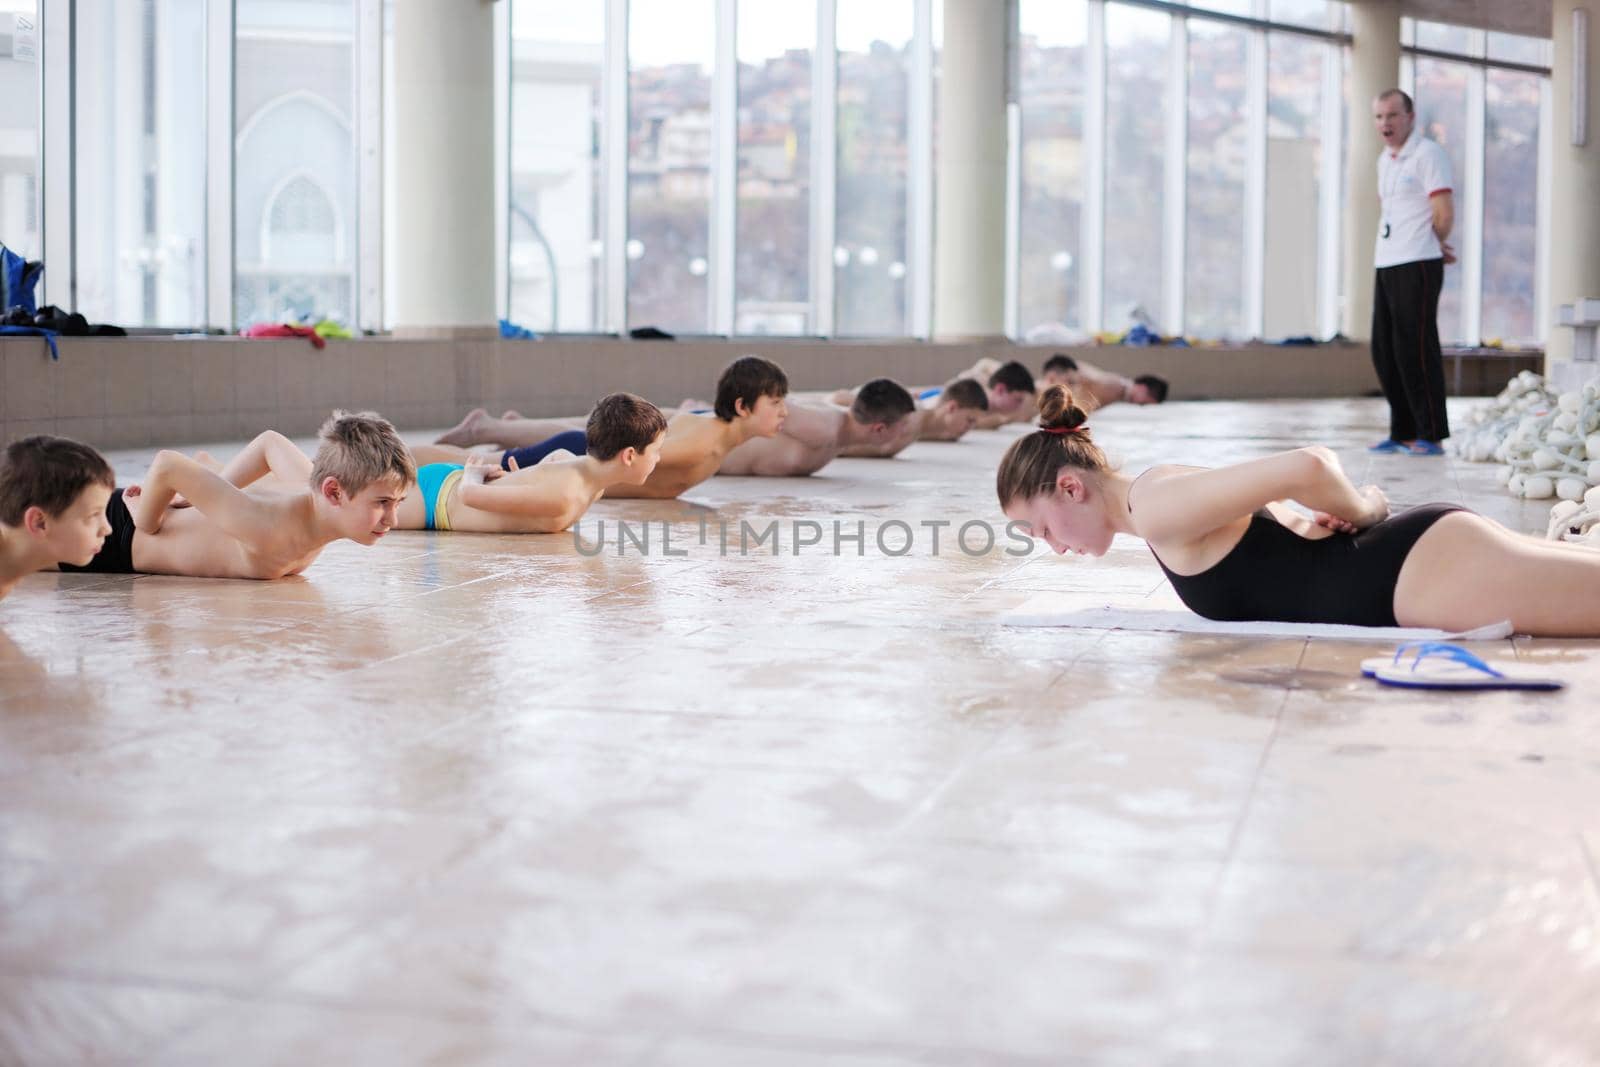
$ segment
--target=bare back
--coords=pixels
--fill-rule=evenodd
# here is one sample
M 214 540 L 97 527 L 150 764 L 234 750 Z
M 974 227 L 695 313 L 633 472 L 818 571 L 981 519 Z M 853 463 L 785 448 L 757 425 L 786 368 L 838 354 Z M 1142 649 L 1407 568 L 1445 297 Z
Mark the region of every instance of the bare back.
M 311 500 L 307 491 L 287 492 L 253 487 L 249 495 L 266 508 L 260 534 L 247 540 L 230 535 L 198 509 L 191 507 L 168 510 L 157 533 L 135 532 L 132 543 L 132 558 L 136 572 L 203 577 L 268 580 L 300 573 L 313 562 L 327 544 L 313 533 Z
M 791 402 L 783 430 L 773 438 L 751 438 L 731 450 L 718 468 L 717 474 L 736 476 L 808 476 L 826 465 L 840 454 L 840 436 L 847 414 L 836 408 Z
M 1123 376 L 1080 360 L 1078 370 L 1071 376 L 1070 383 L 1075 395 L 1084 395 L 1093 401 L 1093 410 L 1125 400 L 1129 381 Z
M 719 418 L 679 412 L 670 419 L 661 452 L 661 459 L 648 480 L 641 486 L 619 485 L 608 491 L 612 498 L 638 498 L 671 499 L 712 477 L 737 442 L 736 431 L 732 424 Z

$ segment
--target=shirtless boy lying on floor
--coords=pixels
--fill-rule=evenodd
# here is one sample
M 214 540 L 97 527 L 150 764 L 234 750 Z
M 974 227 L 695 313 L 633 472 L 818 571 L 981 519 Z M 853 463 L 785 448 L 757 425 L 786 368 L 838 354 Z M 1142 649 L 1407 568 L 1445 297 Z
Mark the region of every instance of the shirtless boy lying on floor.
M 515 451 L 507 454 L 505 470 L 492 456 L 443 445 L 417 446 L 412 453 L 418 464 L 418 493 L 403 500 L 397 513 L 396 529 L 516 533 L 548 533 L 566 531 L 605 493 L 620 486 L 644 485 L 658 464 L 669 422 L 657 406 L 632 394 L 615 393 L 601 399 L 590 414 L 584 431 L 569 431 L 582 439 L 580 455 L 560 448 L 550 450 L 528 467 L 519 466 Z
M 83 566 L 93 559 L 111 530 L 105 514 L 116 483 L 113 471 L 104 458 L 91 447 L 70 439 L 37 434 L 10 443 L 0 461 L 0 597 L 4 597 L 24 575 L 63 564 Z
M 918 391 L 919 399 L 927 400 L 942 397 L 956 382 L 970 381 L 981 386 L 985 394 L 987 407 L 975 420 L 975 428 L 990 429 L 1014 422 L 1028 422 L 1032 420 L 1035 407 L 1036 386 L 1031 372 L 1018 361 L 1001 362 L 991 358 L 984 358 L 945 386 L 928 388 Z
M 751 354 L 734 360 L 720 375 L 712 411 L 680 412 L 671 417 L 655 469 L 642 484 L 617 484 L 606 494 L 612 498 L 671 499 L 714 475 L 729 452 L 754 437 L 771 438 L 782 429 L 787 413 L 788 380 L 781 368 L 769 360 Z M 499 459 L 504 468 L 532 466 L 560 449 L 581 456 L 589 448 L 580 419 L 491 418 L 481 409 L 474 409 L 458 426 L 439 438 L 441 445 L 459 448 L 491 443 L 506 448 Z M 420 458 L 465 460 L 463 452 L 433 446 L 416 449 Z
M 83 567 L 62 563 L 61 570 L 176 575 L 223 578 L 272 579 L 303 572 L 329 543 L 344 537 L 370 547 L 394 526 L 397 507 L 416 477 L 410 454 L 390 423 L 376 414 L 335 412 L 319 431 L 320 445 L 313 460 L 282 435 L 271 431 L 259 435 L 219 473 L 199 461 L 172 450 L 159 451 L 143 483 L 113 493 L 106 513 L 112 530 L 100 551 Z M 291 491 L 261 489 L 248 493 L 240 488 L 269 475 L 297 487 Z
M 914 399 L 916 407 L 913 439 L 925 441 L 956 441 L 973 428 L 989 409 L 988 393 L 978 382 L 967 379 L 957 379 L 943 386 L 922 390 Z M 861 389 L 842 389 L 830 395 L 829 402 L 840 407 L 852 407 Z M 850 448 L 840 452 L 843 456 L 878 455 Z M 907 427 L 904 432 L 910 435 L 913 427 Z
M 871 380 L 858 390 L 848 410 L 818 401 L 791 402 L 781 431 L 772 438 L 754 438 L 732 449 L 716 472 L 721 475 L 804 476 L 814 473 L 839 456 L 886 458 L 897 454 L 917 438 L 916 406 L 909 392 L 892 380 L 884 378 Z
M 1077 397 L 1092 399 L 1091 411 L 1118 402 L 1127 402 L 1137 405 L 1160 404 L 1166 399 L 1169 389 L 1167 381 L 1155 375 L 1145 374 L 1131 379 L 1081 360 L 1059 353 L 1050 357 L 1043 366 L 1041 376 L 1046 387 L 1058 384 L 1065 386 Z

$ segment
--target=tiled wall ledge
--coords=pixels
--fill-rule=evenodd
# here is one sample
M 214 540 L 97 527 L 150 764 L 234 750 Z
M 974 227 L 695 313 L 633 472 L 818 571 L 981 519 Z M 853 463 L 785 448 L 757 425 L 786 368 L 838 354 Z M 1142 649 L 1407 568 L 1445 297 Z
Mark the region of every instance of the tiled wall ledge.
M 954 343 L 714 340 L 643 342 L 609 339 L 450 341 L 371 339 L 331 342 L 320 351 L 301 340 L 130 338 L 115 339 L 60 338 L 60 361 L 52 362 L 42 339 L 0 337 L 0 439 L 41 432 L 60 433 L 106 448 L 236 440 L 270 427 L 295 435 L 313 432 L 332 407 L 380 410 L 404 430 L 452 425 L 470 407 L 515 408 L 530 416 L 582 414 L 600 395 L 625 388 L 668 406 L 690 396 L 710 399 L 718 371 L 736 355 L 754 352 L 780 362 L 796 390 L 827 389 L 888 375 L 910 386 L 939 383 L 983 354 L 1016 355 L 1035 368 L 1053 351 L 1067 351 L 1126 374 L 1155 373 L 1171 380 L 1174 399 L 1304 398 L 1365 395 L 1377 388 L 1366 346 L 1198 348 L 1058 348 Z

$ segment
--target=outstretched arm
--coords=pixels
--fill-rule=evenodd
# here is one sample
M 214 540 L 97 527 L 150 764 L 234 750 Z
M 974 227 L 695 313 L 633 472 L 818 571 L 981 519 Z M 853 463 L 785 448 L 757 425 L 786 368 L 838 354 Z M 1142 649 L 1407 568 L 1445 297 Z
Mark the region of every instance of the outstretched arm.
M 176 451 L 164 450 L 157 454 L 142 486 L 129 487 L 124 495 L 137 529 L 150 535 L 159 532 L 174 496 L 180 493 L 197 509 L 231 536 L 243 540 L 254 540 L 269 532 L 273 521 L 266 507 L 218 474 Z
M 1291 499 L 1317 512 L 1319 524 L 1337 528 L 1359 529 L 1375 524 L 1387 515 L 1387 502 L 1376 487 L 1356 488 L 1345 475 L 1334 453 L 1322 446 L 1312 446 L 1214 470 L 1196 470 L 1170 475 L 1145 487 L 1133 504 L 1140 536 L 1153 543 L 1189 543 L 1277 501 Z
M 280 432 L 268 430 L 258 435 L 222 469 L 221 475 L 227 482 L 241 489 L 268 475 L 297 485 L 308 484 L 313 468 L 312 460 Z

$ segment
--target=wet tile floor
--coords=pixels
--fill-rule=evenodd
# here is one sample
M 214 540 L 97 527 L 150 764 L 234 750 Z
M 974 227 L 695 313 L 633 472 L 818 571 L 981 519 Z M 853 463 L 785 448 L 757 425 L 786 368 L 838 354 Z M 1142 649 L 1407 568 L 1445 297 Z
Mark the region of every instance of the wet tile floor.
M 1134 608 L 1169 602 L 1158 568 L 1140 545 L 1119 543 L 1104 561 L 952 551 L 950 538 L 969 519 L 996 521 L 992 472 L 1011 431 L 915 447 L 895 461 L 845 460 L 806 480 L 716 479 L 679 502 L 602 502 L 572 538 L 396 533 L 374 549 L 335 545 L 302 578 L 270 583 L 36 575 L 0 607 L 0 1063 L 329 1064 L 1577 1064 L 1599 1057 L 1600 641 L 1500 643 L 1572 684 L 1561 695 L 1446 695 L 1377 690 L 1357 669 L 1380 645 L 996 627 L 995 615 L 1043 589 Z M 1500 495 L 1486 466 L 1364 454 L 1383 424 L 1379 402 L 1181 404 L 1103 412 L 1099 437 L 1130 470 L 1167 460 L 1222 464 L 1315 439 L 1338 448 L 1356 480 L 1384 483 L 1397 503 L 1462 500 L 1525 530 L 1542 529 L 1544 510 Z M 118 473 L 135 480 L 150 454 L 119 453 Z M 737 549 L 776 520 L 780 545 Z

